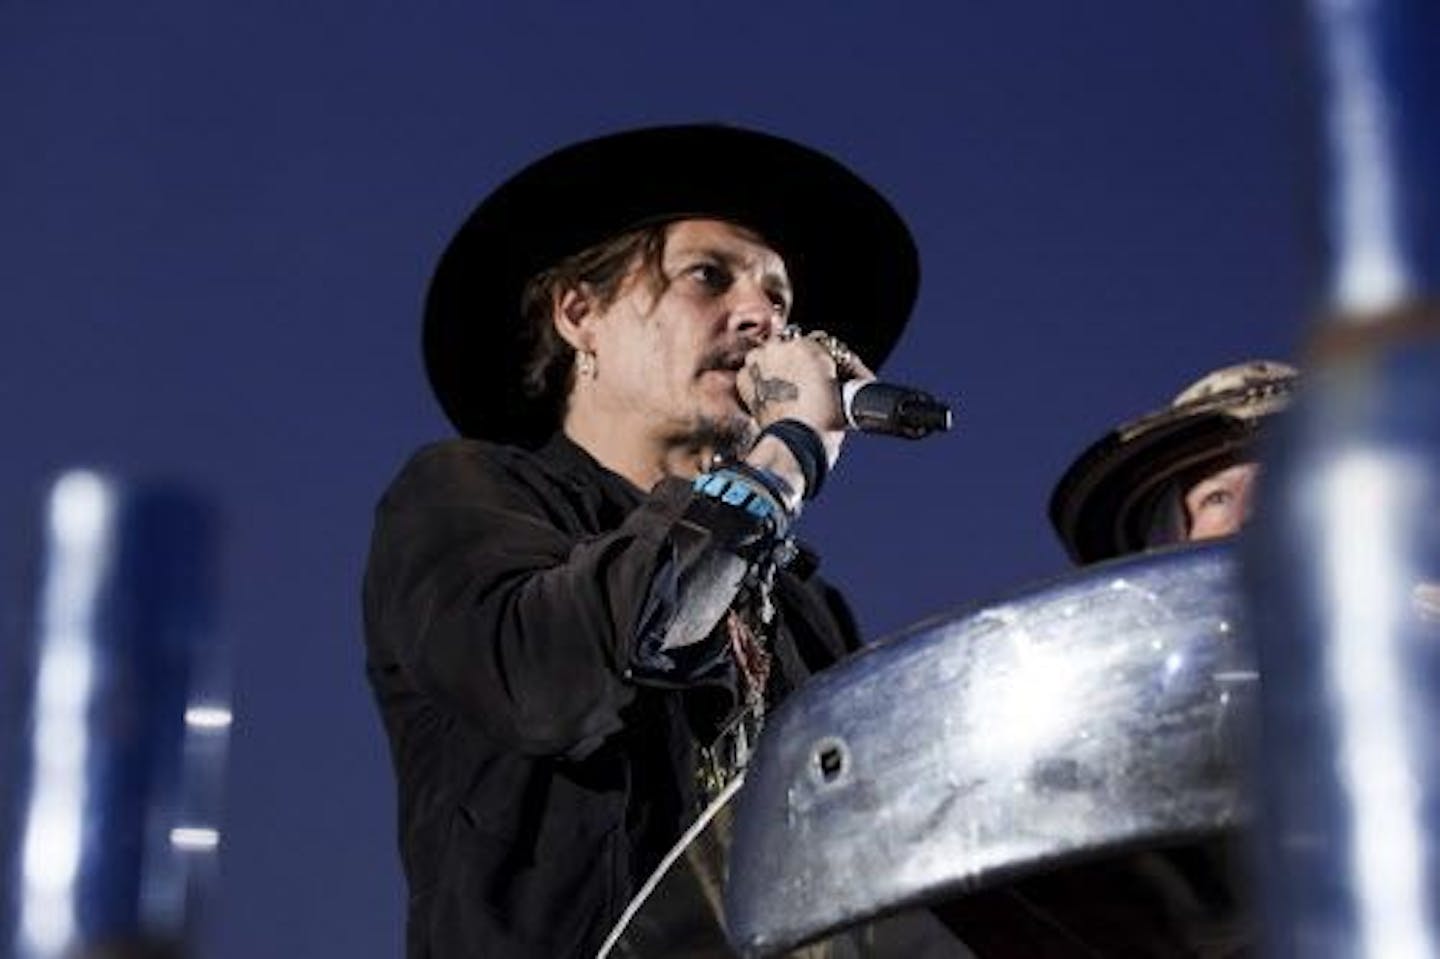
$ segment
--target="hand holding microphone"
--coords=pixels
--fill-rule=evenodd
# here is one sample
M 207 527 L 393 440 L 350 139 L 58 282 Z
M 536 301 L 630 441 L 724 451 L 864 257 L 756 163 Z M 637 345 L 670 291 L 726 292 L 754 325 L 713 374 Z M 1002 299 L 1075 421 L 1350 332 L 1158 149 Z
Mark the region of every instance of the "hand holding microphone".
M 850 428 L 864 432 L 918 439 L 952 428 L 951 407 L 923 391 L 910 387 L 880 382 L 859 361 L 853 352 L 835 337 L 822 332 L 808 334 L 825 348 L 836 364 L 841 403 L 846 423 Z
M 921 390 L 879 382 L 866 365 L 838 339 L 820 330 L 802 336 L 794 326 L 748 353 L 738 387 L 742 400 L 762 427 L 761 436 L 746 458 L 750 466 L 782 475 L 787 485 L 803 492 L 804 498 L 814 498 L 838 456 L 847 429 L 916 439 L 951 428 L 950 407 Z

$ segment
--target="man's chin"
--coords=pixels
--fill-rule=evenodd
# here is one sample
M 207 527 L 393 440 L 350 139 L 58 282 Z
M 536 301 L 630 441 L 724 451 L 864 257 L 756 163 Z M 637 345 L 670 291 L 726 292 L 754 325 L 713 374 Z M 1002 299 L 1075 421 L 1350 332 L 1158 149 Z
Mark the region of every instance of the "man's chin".
M 745 413 L 738 411 L 725 414 L 702 415 L 697 418 L 695 433 L 696 444 L 712 448 L 715 453 L 727 457 L 738 457 L 750 448 L 758 432 L 757 424 Z

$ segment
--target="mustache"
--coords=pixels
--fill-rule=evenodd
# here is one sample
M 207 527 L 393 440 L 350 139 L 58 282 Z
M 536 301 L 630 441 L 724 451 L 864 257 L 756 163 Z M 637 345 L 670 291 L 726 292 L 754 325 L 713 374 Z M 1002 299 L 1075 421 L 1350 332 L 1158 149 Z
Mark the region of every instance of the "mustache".
M 705 372 L 713 370 L 737 372 L 743 368 L 746 358 L 751 351 L 761 344 L 747 341 L 714 349 L 703 356 L 700 365 L 700 372 Z

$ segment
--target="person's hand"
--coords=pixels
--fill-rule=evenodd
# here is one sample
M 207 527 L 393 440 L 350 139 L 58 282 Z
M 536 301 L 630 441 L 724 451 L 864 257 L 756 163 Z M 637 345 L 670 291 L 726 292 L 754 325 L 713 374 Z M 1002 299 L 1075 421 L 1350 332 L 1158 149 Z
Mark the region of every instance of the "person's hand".
M 845 437 L 845 423 L 837 377 L 873 379 L 873 373 L 839 341 L 820 330 L 803 336 L 792 326 L 750 352 L 736 382 L 741 398 L 761 429 L 779 420 L 794 419 L 814 429 L 824 445 L 829 465 L 834 466 Z M 753 464 L 790 473 L 788 455 L 774 448 L 784 446 L 768 436 L 754 451 Z

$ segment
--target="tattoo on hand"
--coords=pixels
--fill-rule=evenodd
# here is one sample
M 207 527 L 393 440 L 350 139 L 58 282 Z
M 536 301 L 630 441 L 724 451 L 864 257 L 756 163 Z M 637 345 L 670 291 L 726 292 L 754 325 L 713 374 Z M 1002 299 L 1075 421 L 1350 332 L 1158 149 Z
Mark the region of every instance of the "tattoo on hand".
M 754 401 L 755 407 L 754 413 L 759 415 L 770 402 L 785 402 L 797 400 L 799 396 L 799 388 L 795 383 L 779 378 L 770 378 L 763 375 L 757 366 L 751 366 L 749 370 L 755 395 Z

